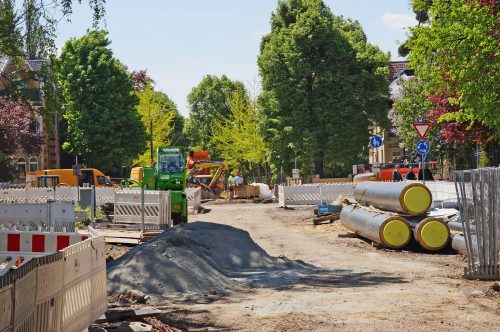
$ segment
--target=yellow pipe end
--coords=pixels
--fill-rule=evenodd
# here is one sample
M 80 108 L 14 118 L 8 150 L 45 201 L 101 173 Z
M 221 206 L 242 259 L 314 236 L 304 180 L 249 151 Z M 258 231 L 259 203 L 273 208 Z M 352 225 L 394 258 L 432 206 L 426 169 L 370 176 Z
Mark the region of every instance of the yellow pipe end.
M 432 197 L 429 191 L 425 187 L 421 186 L 414 186 L 405 191 L 403 198 L 403 204 L 407 209 L 409 213 L 418 215 L 423 214 L 428 210 L 432 202 Z
M 443 221 L 439 220 L 430 220 L 421 228 L 420 237 L 421 241 L 421 245 L 426 249 L 431 250 L 438 250 L 443 248 L 448 243 L 449 235 L 449 229 L 447 225 Z
M 406 245 L 410 240 L 411 234 L 411 230 L 407 222 L 403 220 L 399 219 L 392 219 L 385 224 L 383 228 L 382 235 L 382 240 L 383 244 L 389 247 L 394 248 L 400 248 Z

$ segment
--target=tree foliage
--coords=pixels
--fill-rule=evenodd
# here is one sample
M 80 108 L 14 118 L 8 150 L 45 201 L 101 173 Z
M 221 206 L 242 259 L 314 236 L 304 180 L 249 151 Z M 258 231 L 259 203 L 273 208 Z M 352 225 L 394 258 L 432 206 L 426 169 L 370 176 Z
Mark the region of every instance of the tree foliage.
M 412 33 L 407 44 L 410 50 L 409 59 L 416 71 L 416 75 L 424 82 L 426 93 L 431 96 L 445 96 L 451 106 L 460 105 L 459 109 L 453 112 L 445 112 L 439 117 L 439 121 L 454 121 L 470 125 L 479 123 L 490 129 L 493 138 L 500 138 L 500 128 L 498 84 L 500 80 L 500 65 L 498 60 L 500 53 L 498 38 L 499 33 L 498 22 L 500 18 L 498 14 L 498 5 L 495 1 L 473 0 L 468 1 L 460 0 L 412 0 L 415 12 L 427 12 L 429 19 L 427 23 L 411 29 Z
M 15 101 L 9 98 L 0 96 L 0 180 L 10 180 L 13 176 L 10 164 L 10 156 L 20 148 L 28 154 L 38 153 L 41 142 L 41 138 L 37 130 L 37 123 L 34 111 L 29 104 L 21 100 Z
M 262 39 L 258 63 L 262 81 L 263 92 L 259 102 L 261 116 L 260 120 L 264 138 L 270 149 L 270 161 L 275 170 L 282 166 L 288 170 L 296 156 L 302 161 L 303 168 L 307 169 L 314 165 L 315 173 L 322 175 L 326 165 L 328 175 L 346 174 L 353 164 L 365 159 L 370 125 L 374 121 L 383 125 L 387 124 L 386 116 L 388 92 L 388 65 L 389 57 L 374 46 L 367 43 L 366 36 L 358 22 L 334 16 L 322 0 L 289 0 L 278 2 L 278 7 L 271 17 L 271 32 Z
M 221 157 L 233 166 L 246 169 L 251 169 L 253 165 L 260 164 L 266 161 L 266 149 L 261 136 L 258 131 L 258 127 L 256 110 L 253 102 L 248 102 L 248 96 L 240 90 L 233 93 L 229 101 L 230 113 L 216 122 L 213 131 L 212 141 Z
M 215 149 L 212 140 L 213 130 L 215 125 L 221 118 L 225 118 L 230 112 L 230 99 L 234 92 L 238 91 L 242 91 L 245 97 L 247 95 L 243 83 L 229 79 L 226 75 L 219 77 L 212 75 L 206 75 L 196 87 L 194 87 L 188 96 L 189 112 L 189 116 L 185 126 L 185 134 L 190 143 L 191 147 L 198 149 L 209 150 L 214 156 Z
M 46 54 L 52 54 L 55 50 L 54 40 L 56 35 L 55 33 L 58 21 L 64 17 L 69 18 L 73 8 L 75 1 L 71 0 L 55 0 L 51 1 L 39 0 L 0 0 L 0 53 L 12 57 L 23 57 L 31 59 L 35 59 L 46 58 Z M 93 13 L 93 26 L 96 28 L 101 21 L 105 14 L 105 0 L 88 0 L 87 3 Z M 82 0 L 78 0 L 78 3 L 82 3 Z
M 166 146 L 171 145 L 179 140 L 179 135 L 182 135 L 182 118 L 176 109 L 174 102 L 164 93 L 160 91 L 155 91 L 152 85 L 148 83 L 144 86 L 141 82 L 141 90 L 137 91 L 137 95 L 139 99 L 137 109 L 144 127 L 147 128 L 147 134 L 151 136 L 150 119 L 153 121 L 153 147 Z M 148 139 L 148 149 L 138 158 L 133 162 L 137 165 L 146 165 L 150 164 L 150 148 Z
M 90 31 L 84 36 L 78 39 L 73 38 L 67 41 L 57 62 L 57 77 L 61 91 L 64 116 L 68 126 L 67 134 L 68 140 L 63 144 L 63 148 L 72 154 L 86 159 L 87 165 L 98 168 L 106 172 L 115 172 L 123 165 L 128 165 L 144 150 L 146 138 L 145 130 L 135 107 L 139 101 L 134 91 L 131 77 L 125 70 L 123 65 L 115 58 L 109 47 L 110 42 L 105 31 Z

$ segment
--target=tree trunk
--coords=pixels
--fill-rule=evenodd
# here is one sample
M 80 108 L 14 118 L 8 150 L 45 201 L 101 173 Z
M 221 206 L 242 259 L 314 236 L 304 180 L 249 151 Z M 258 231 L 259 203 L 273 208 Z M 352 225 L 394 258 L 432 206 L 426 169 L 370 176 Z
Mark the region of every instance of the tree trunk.
M 324 166 L 323 153 L 321 153 L 321 156 L 317 156 L 315 159 L 315 174 L 318 174 L 320 178 L 322 178 L 324 174 Z

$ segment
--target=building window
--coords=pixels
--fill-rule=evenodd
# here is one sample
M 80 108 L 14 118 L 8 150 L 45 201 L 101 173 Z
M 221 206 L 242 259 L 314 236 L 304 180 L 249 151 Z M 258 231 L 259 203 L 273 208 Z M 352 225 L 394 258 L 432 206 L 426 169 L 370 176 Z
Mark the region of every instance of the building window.
M 25 177 L 26 173 L 26 162 L 25 158 L 19 158 L 17 162 L 17 166 L 18 174 L 20 177 Z
M 31 159 L 30 157 L 29 167 L 29 171 L 32 172 L 37 171 L 38 169 L 38 162 L 37 158 L 33 157 Z

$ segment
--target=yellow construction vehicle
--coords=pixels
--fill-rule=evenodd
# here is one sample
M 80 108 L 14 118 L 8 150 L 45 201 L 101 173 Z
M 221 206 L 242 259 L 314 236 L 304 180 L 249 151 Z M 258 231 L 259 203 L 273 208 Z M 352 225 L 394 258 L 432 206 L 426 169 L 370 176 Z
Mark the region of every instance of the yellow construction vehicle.
M 224 189 L 224 178 L 222 175 L 229 167 L 229 163 L 222 161 L 206 161 L 196 161 L 190 165 L 186 173 L 186 183 L 187 187 L 202 187 L 202 198 L 218 198 Z

